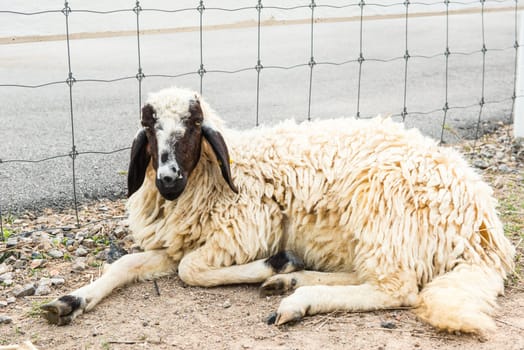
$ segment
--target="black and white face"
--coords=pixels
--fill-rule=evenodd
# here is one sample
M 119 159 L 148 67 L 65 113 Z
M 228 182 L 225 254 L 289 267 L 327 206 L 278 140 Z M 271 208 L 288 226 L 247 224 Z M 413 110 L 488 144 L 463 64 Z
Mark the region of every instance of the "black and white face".
M 146 105 L 142 111 L 142 124 L 146 133 L 149 145 L 149 150 L 154 168 L 156 172 L 156 186 L 163 197 L 169 200 L 176 199 L 183 191 L 187 184 L 187 179 L 197 164 L 200 157 L 203 115 L 199 100 L 190 100 L 187 114 L 181 115 L 159 115 L 151 105 Z
M 232 181 L 229 154 L 224 138 L 212 122 L 213 114 L 199 95 L 188 90 L 175 88 L 170 88 L 151 95 L 149 102 L 143 107 L 141 121 L 142 127 L 133 140 L 128 175 L 128 197 L 139 190 L 145 179 L 147 167 L 151 164 L 155 172 L 155 184 L 160 194 L 167 200 L 174 200 L 180 196 L 188 184 L 188 179 L 198 163 L 202 152 L 209 152 L 211 158 L 215 157 L 222 176 L 233 192 L 238 193 L 238 190 Z M 204 141 L 209 146 L 202 147 Z M 207 117 L 204 113 L 211 113 Z

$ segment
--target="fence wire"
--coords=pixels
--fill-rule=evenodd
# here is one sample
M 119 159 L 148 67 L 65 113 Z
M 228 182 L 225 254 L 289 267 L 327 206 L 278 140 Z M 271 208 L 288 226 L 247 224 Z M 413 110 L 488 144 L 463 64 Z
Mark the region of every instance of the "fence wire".
M 70 7 L 68 1 L 64 1 L 64 8 L 30 12 L 0 10 L 0 14 L 23 16 L 35 16 L 62 13 L 65 19 L 65 39 L 67 43 L 67 55 L 68 71 L 66 80 L 45 82 L 38 84 L 17 84 L 0 83 L 1 88 L 39 89 L 57 85 L 65 84 L 68 90 L 71 133 L 71 149 L 69 153 L 54 155 L 37 159 L 0 159 L 0 167 L 15 163 L 40 163 L 61 158 L 70 158 L 72 164 L 71 183 L 74 209 L 76 218 L 76 227 L 79 228 L 90 224 L 81 225 L 79 217 L 76 178 L 76 163 L 79 157 L 90 154 L 107 155 L 127 151 L 130 147 L 108 150 L 79 151 L 75 142 L 75 123 L 73 103 L 74 88 L 77 84 L 88 83 L 108 84 L 136 79 L 139 105 L 138 110 L 139 119 L 142 102 L 142 83 L 145 78 L 177 78 L 198 75 L 200 80 L 200 93 L 203 93 L 205 74 L 237 74 L 249 71 L 256 72 L 256 88 L 255 125 L 259 126 L 260 88 L 260 78 L 264 70 L 292 70 L 305 67 L 309 68 L 309 78 L 307 102 L 307 120 L 311 119 L 312 96 L 314 89 L 313 71 L 316 66 L 344 66 L 354 64 L 358 64 L 357 92 L 355 118 L 361 118 L 361 91 L 363 68 L 367 62 L 387 63 L 404 60 L 403 98 L 402 110 L 391 116 L 401 117 L 404 122 L 409 115 L 426 115 L 442 112 L 441 142 L 443 141 L 446 122 L 450 111 L 479 107 L 475 133 L 478 140 L 484 110 L 487 105 L 497 104 L 512 101 L 513 106 L 517 98 L 524 97 L 516 94 L 517 53 L 520 46 L 517 35 L 518 23 L 519 0 L 514 0 L 514 45 L 510 47 L 500 47 L 486 48 L 485 21 L 486 4 L 507 2 L 507 0 L 433 1 L 428 2 L 407 0 L 391 4 L 369 3 L 364 0 L 350 1 L 344 4 L 318 4 L 313 0 L 307 4 L 292 6 L 263 6 L 263 0 L 258 0 L 253 5 L 233 8 L 217 7 L 206 7 L 204 0 L 199 0 L 196 7 L 167 9 L 157 8 L 143 8 L 138 0 L 133 7 L 103 11 Z M 70 48 L 71 34 L 69 28 L 71 13 L 87 13 L 97 15 L 105 15 L 132 11 L 136 17 L 137 73 L 133 75 L 102 79 L 80 78 L 74 76 Z M 195 70 L 173 74 L 146 74 L 142 66 L 140 41 L 141 35 L 140 18 L 142 13 L 194 13 L 196 10 L 199 16 L 199 64 Z M 205 12 L 210 11 L 235 12 L 252 10 L 257 11 L 257 55 L 255 64 L 231 70 L 215 69 L 207 69 L 204 64 L 204 52 L 203 33 L 205 29 Z M 262 12 L 266 10 L 291 11 L 299 9 L 310 9 L 309 33 L 309 55 L 303 63 L 291 65 L 263 65 L 261 48 L 262 22 Z M 322 8 L 333 9 L 353 8 L 358 8 L 359 34 L 359 48 L 358 57 L 340 61 L 315 61 L 314 31 L 315 25 L 315 11 Z M 379 8 L 404 7 L 404 55 L 386 58 L 366 57 L 363 49 L 364 37 L 363 33 L 366 9 L 374 7 Z M 429 60 L 442 57 L 445 63 L 445 84 L 442 108 L 423 111 L 408 111 L 408 99 L 409 65 L 414 60 Z M 445 48 L 429 55 L 411 55 L 409 51 L 409 22 L 411 6 L 441 6 L 445 4 Z M 478 103 L 466 105 L 449 105 L 449 58 L 454 55 L 469 56 L 478 54 L 482 56 L 482 76 Z M 483 44 L 479 49 L 467 51 L 452 51 L 449 46 L 451 5 L 467 7 L 480 4 L 481 23 L 480 34 Z M 485 93 L 486 57 L 488 52 L 508 52 L 514 50 L 513 94 L 509 97 L 496 100 L 486 100 Z M 4 239 L 4 227 L 1 206 L 0 209 L 0 240 Z M 57 228 L 50 226 L 49 231 Z

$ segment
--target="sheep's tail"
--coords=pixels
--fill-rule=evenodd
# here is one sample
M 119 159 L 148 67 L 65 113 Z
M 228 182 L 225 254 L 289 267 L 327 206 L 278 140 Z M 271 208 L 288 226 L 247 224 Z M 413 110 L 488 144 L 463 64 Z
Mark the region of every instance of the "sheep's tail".
M 481 333 L 494 330 L 496 327 L 491 315 L 497 306 L 496 301 L 497 296 L 503 293 L 503 279 L 497 271 L 488 267 L 483 267 L 464 263 L 459 265 L 449 272 L 436 278 L 425 286 L 419 296 L 419 304 L 415 310 L 418 317 L 439 329 L 452 332 L 457 331 L 471 333 Z

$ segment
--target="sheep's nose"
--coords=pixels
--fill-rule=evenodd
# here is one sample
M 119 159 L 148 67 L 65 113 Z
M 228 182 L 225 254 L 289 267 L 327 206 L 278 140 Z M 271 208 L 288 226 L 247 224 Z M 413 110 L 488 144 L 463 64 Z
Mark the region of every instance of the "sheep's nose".
M 173 183 L 174 181 L 174 177 L 169 176 L 165 176 L 161 178 L 161 180 L 165 185 L 169 185 Z
M 160 179 L 164 186 L 170 187 L 168 186 L 173 186 L 175 182 L 175 180 L 182 178 L 181 174 L 180 170 L 179 170 L 175 168 L 171 168 L 170 171 L 166 172 L 165 174 L 161 174 Z

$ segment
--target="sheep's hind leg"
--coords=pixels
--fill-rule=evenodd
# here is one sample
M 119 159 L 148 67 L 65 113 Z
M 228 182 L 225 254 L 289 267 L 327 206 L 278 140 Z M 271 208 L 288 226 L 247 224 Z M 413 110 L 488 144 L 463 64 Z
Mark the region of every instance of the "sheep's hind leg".
M 40 307 L 44 310 L 43 316 L 51 323 L 59 325 L 64 325 L 68 324 L 79 315 L 89 311 L 93 308 L 105 297 L 111 293 L 114 289 L 134 281 L 154 278 L 173 273 L 176 268 L 175 262 L 166 254 L 165 250 L 156 250 L 126 255 L 121 258 L 109 266 L 101 277 L 95 281 L 68 294 Z
M 418 290 L 415 282 L 406 280 L 402 281 L 397 280 L 393 283 L 389 283 L 385 285 L 378 285 L 367 283 L 357 285 L 339 286 L 327 286 L 321 285 L 300 287 L 291 295 L 283 299 L 276 313 L 271 314 L 268 320 L 268 324 L 273 324 L 280 325 L 302 319 L 305 315 L 312 315 L 337 311 L 367 311 L 404 306 L 413 306 L 417 304 L 418 300 Z
M 304 286 L 315 285 L 353 285 L 362 283 L 354 272 L 350 273 L 346 272 L 331 272 L 309 271 L 304 270 L 291 273 L 275 275 L 269 278 L 261 285 L 260 292 L 262 296 L 283 294 L 288 291 Z
M 259 283 L 276 274 L 288 273 L 304 269 L 303 261 L 290 251 L 282 251 L 266 259 L 260 259 L 244 264 L 228 266 L 212 266 L 205 260 L 206 254 L 205 246 L 185 256 L 180 263 L 178 269 L 179 277 L 186 283 L 190 285 L 208 287 L 221 285 L 245 283 Z

